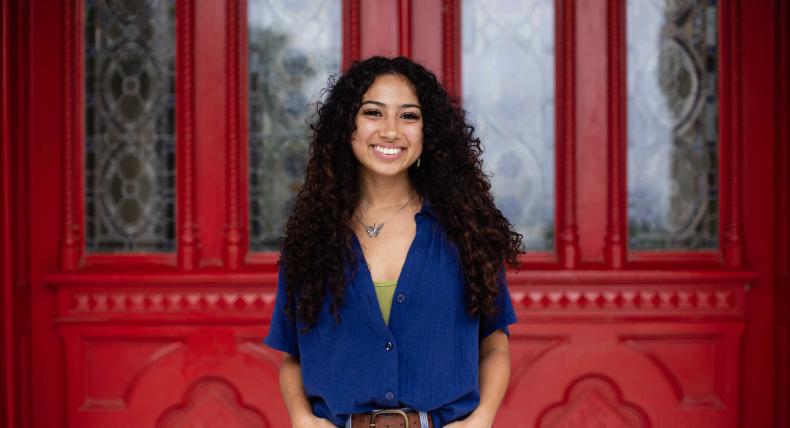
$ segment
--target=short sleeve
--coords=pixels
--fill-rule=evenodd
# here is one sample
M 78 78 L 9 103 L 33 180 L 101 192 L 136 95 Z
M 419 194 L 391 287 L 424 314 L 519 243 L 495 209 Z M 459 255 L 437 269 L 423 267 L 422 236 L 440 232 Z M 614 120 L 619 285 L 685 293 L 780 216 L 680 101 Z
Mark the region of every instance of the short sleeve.
M 299 351 L 297 337 L 297 330 L 296 321 L 288 318 L 285 312 L 285 305 L 287 300 L 286 291 L 287 276 L 284 267 L 284 263 L 280 263 L 278 275 L 278 283 L 275 304 L 268 334 L 264 340 L 264 344 L 272 348 L 288 353 L 297 358 L 299 357 Z
M 501 329 L 509 336 L 510 332 L 507 326 L 517 322 L 517 320 L 508 288 L 507 281 L 504 267 L 497 276 L 497 283 L 499 287 L 496 301 L 496 305 L 498 309 L 498 313 L 495 317 L 481 316 L 480 323 L 480 331 L 479 340 L 481 341 L 495 331 Z

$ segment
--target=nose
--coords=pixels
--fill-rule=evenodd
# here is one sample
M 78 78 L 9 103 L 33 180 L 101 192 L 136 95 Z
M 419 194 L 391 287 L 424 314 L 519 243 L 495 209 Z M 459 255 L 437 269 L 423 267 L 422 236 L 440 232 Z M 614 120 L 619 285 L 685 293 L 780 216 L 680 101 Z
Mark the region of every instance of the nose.
M 398 138 L 399 134 L 397 119 L 395 118 L 388 118 L 381 122 L 383 123 L 380 132 L 381 137 L 387 140 L 394 140 Z

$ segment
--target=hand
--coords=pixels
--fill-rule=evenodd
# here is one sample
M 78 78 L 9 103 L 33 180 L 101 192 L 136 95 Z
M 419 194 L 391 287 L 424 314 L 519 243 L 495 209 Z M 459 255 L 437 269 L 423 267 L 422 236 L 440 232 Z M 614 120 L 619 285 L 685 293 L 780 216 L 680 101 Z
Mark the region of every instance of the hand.
M 446 428 L 492 428 L 493 421 L 478 413 L 474 412 L 462 420 L 456 421 L 444 426 Z
M 326 419 L 317 417 L 313 414 L 309 414 L 301 417 L 292 421 L 292 428 L 338 428 L 333 423 Z

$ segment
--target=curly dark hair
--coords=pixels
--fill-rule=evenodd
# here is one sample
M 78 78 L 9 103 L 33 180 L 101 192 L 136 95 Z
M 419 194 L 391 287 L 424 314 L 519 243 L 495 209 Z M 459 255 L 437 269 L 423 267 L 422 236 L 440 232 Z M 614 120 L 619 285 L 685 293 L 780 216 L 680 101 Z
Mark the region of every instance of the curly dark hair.
M 319 103 L 310 124 L 312 135 L 303 185 L 297 194 L 280 249 L 287 277 L 286 296 L 286 313 L 293 319 L 295 315 L 309 328 L 315 323 L 328 292 L 334 296 L 329 309 L 337 322 L 344 289 L 351 280 L 348 267 L 356 265 L 351 219 L 360 197 L 358 162 L 353 154 L 350 141 L 355 128 L 355 118 L 364 94 L 379 75 L 400 75 L 412 84 L 420 103 L 423 116 L 423 149 L 420 168 L 412 166 L 407 173 L 417 193 L 432 205 L 448 237 L 458 250 L 465 275 L 467 291 L 467 312 L 471 315 L 495 316 L 497 309 L 495 302 L 498 291 L 497 276 L 507 263 L 511 267 L 519 266 L 518 256 L 522 251 L 522 235 L 516 232 L 494 203 L 488 178 L 482 171 L 481 144 L 458 101 L 448 95 L 431 71 L 405 57 L 388 58 L 375 56 L 355 63 L 342 75 L 330 78 L 324 101 Z

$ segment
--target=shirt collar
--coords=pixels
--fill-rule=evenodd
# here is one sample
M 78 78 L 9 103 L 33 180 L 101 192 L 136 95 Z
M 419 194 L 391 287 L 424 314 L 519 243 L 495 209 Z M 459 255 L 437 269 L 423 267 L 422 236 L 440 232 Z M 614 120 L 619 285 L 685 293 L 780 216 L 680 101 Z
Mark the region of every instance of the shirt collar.
M 423 202 L 421 209 L 417 214 L 417 216 L 426 216 L 431 217 L 434 219 L 439 219 L 435 209 L 429 201 L 424 197 Z

